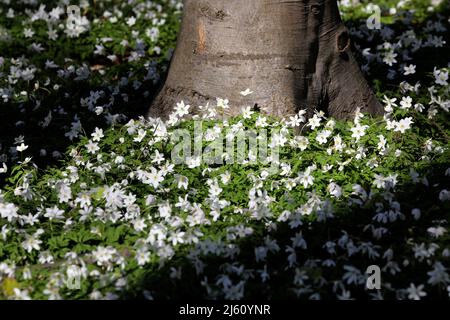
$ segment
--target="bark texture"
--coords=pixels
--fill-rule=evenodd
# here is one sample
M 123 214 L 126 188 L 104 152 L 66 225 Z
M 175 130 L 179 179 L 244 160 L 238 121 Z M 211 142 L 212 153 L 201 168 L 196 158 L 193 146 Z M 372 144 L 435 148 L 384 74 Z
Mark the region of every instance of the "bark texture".
M 208 103 L 215 105 L 217 97 L 230 99 L 230 115 L 238 114 L 243 106 L 258 106 L 263 112 L 283 117 L 296 113 L 300 109 L 307 109 L 311 113 L 315 108 L 337 118 L 351 118 L 358 107 L 364 112 L 381 115 L 382 108 L 368 85 L 351 53 L 349 33 L 341 20 L 336 0 L 185 0 L 182 23 L 177 45 L 166 81 L 149 110 L 149 115 L 155 117 L 167 117 L 177 103 L 182 100 L 194 107 Z M 245 97 L 239 93 L 249 87 L 254 93 Z

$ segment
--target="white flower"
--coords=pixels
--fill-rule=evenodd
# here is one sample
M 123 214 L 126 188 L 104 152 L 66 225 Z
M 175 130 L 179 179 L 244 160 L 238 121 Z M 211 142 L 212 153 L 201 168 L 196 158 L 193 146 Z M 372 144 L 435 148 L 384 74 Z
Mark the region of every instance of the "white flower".
M 177 183 L 177 186 L 179 189 L 184 188 L 186 190 L 187 190 L 189 181 L 188 182 L 188 178 L 182 175 L 175 175 L 175 179 Z
M 39 257 L 38 259 L 39 263 L 44 264 L 53 264 L 54 262 L 54 258 L 50 253 L 49 251 L 43 251 L 39 253 Z
M 131 27 L 135 25 L 136 21 L 136 18 L 135 17 L 131 17 L 127 19 L 126 20 L 126 24 Z
M 155 163 L 159 164 L 158 165 L 163 162 L 164 162 L 165 158 L 164 159 L 164 154 L 161 153 L 157 150 L 156 149 L 154 155 L 152 155 L 152 161 L 150 162 Z
M 32 277 L 31 270 L 27 267 L 26 267 L 23 269 L 22 276 L 24 279 L 24 280 L 28 280 L 32 279 Z
M 267 126 L 268 125 L 267 122 L 267 118 L 263 116 L 259 116 L 256 121 L 255 124 L 256 127 L 261 127 L 263 128 Z
M 376 187 L 380 189 L 384 189 L 386 186 L 386 177 L 382 176 L 384 175 L 375 174 L 375 179 L 373 183 Z
M 447 272 L 446 273 L 446 268 L 440 262 L 436 262 L 433 267 L 433 270 L 428 272 L 429 278 L 428 283 L 432 285 L 445 284 L 450 282 L 450 278 Z
M 62 183 L 58 185 L 58 194 L 59 202 L 62 203 L 66 203 L 72 198 L 72 194 L 71 189 L 67 184 L 63 183 Z
M 414 105 L 414 109 L 419 112 L 423 112 L 425 108 L 423 104 L 419 103 L 418 103 Z
M 13 289 L 14 293 L 14 298 L 17 300 L 31 300 L 31 296 L 30 298 L 29 293 L 27 289 L 22 290 L 18 288 L 15 288 Z
M 0 203 L 0 217 L 8 220 L 8 222 L 10 222 L 14 219 L 18 217 L 18 210 L 20 209 L 13 204 L 11 203 L 6 204 Z
M 254 114 L 254 111 L 252 111 L 250 106 L 248 106 L 246 107 L 241 109 L 241 112 L 244 119 L 250 119 L 252 114 Z
M 146 135 L 147 133 L 147 131 L 143 129 L 140 129 L 139 128 L 138 133 L 137 137 L 134 137 L 133 140 L 134 142 L 138 142 L 138 143 L 142 142 L 142 141 Z
M 185 232 L 175 232 L 177 233 L 173 233 L 169 238 L 169 242 L 170 240 L 174 246 L 180 243 L 181 244 L 183 244 L 185 242 L 184 239 Z
M 45 212 L 44 217 L 49 218 L 49 220 L 57 219 L 61 219 L 64 218 L 63 213 L 64 215 L 64 210 L 60 210 L 57 206 L 52 207 L 54 208 L 46 208 Z
M 150 38 L 152 42 L 156 42 L 157 41 L 160 34 L 160 30 L 156 27 L 151 27 L 153 28 L 148 28 L 146 31 L 146 36 Z
M 1 168 L 0 166 L 0 173 L 6 173 L 8 168 L 7 167 L 5 163 L 3 163 Z
M 124 205 L 125 192 L 116 186 L 108 187 L 107 185 L 103 191 L 103 198 L 105 198 L 106 202 L 106 207 L 114 209 L 118 208 L 122 208 Z M 90 200 L 86 198 L 85 201 L 90 201 Z
M 103 130 L 98 128 L 95 128 L 95 131 L 91 134 L 92 138 L 93 141 L 97 141 L 97 142 L 101 140 L 104 137 Z
M 246 96 L 247 96 L 253 93 L 253 91 L 251 91 L 248 87 L 245 91 L 241 91 L 240 94 L 245 97 Z
M 186 105 L 183 100 L 179 103 L 177 103 L 177 105 L 175 109 L 175 114 L 179 117 L 181 118 L 182 117 L 189 114 L 189 111 L 190 105 Z
M 83 16 L 84 17 L 78 17 L 70 21 L 74 23 L 68 23 L 66 24 L 66 28 L 64 32 L 69 36 L 67 37 L 74 38 L 79 37 L 82 33 L 87 31 L 89 28 L 90 23 L 87 17 Z
M 99 246 L 92 254 L 94 259 L 97 263 L 98 266 L 106 265 L 112 260 L 114 255 L 117 251 L 115 249 L 111 247 L 107 247 Z
M 144 219 L 140 218 L 139 218 L 133 221 L 133 227 L 136 232 L 142 232 L 147 226 Z
M 153 167 L 151 167 L 150 172 L 147 177 L 148 179 L 144 183 L 151 184 L 155 189 L 159 187 L 160 183 L 164 181 L 164 178 L 162 172 L 159 171 Z
M 400 103 L 400 108 L 404 110 L 409 109 L 412 107 L 412 98 L 408 96 L 407 97 L 403 97 L 401 102 Z
M 219 98 L 215 99 L 217 100 L 217 107 L 224 109 L 229 109 L 229 101 L 228 99 L 224 99 Z
M 334 150 L 338 152 L 341 152 L 345 147 L 345 143 L 343 143 L 342 137 L 338 134 L 333 138 L 334 142 L 333 149 Z
M 103 113 L 104 109 L 104 108 L 100 106 L 96 106 L 94 111 L 95 111 L 96 114 L 99 115 Z
M 281 163 L 281 170 L 280 175 L 285 176 L 289 176 L 291 173 L 291 169 L 292 171 L 291 165 L 288 163 Z
M 301 136 L 295 136 L 293 140 L 293 146 L 298 148 L 302 151 L 306 150 L 309 144 L 309 140 L 307 137 Z
M 287 125 L 291 127 L 296 127 L 300 126 L 302 122 L 300 118 L 299 119 L 298 115 L 294 115 L 296 116 L 291 116 L 289 119 L 289 121 L 287 121 Z
M 114 163 L 117 164 L 122 164 L 125 160 L 125 158 L 124 157 L 119 155 L 120 156 L 118 156 L 114 159 Z
M 201 165 L 201 160 L 202 160 L 200 156 L 198 157 L 187 157 L 186 162 L 186 164 L 190 169 L 198 167 Z
M 411 64 L 412 65 L 406 66 L 404 66 L 404 75 L 406 75 L 415 74 L 416 72 L 416 66 Z
M 312 131 L 313 130 L 318 127 L 319 127 L 322 119 L 316 114 L 311 118 L 309 120 L 307 126 L 311 127 Z
M 310 174 L 309 170 L 304 171 L 306 172 L 301 173 L 298 175 L 298 179 L 299 183 L 303 185 L 304 188 L 308 188 L 308 187 L 313 185 L 314 183 L 314 177 Z
M 107 57 L 110 61 L 115 62 L 118 60 L 118 59 L 117 55 L 111 54 L 113 55 L 108 55 Z
M 395 58 L 397 57 L 397 54 L 392 51 L 389 51 L 384 54 L 383 62 L 384 62 L 390 66 L 398 62 L 397 61 Z
M 332 119 L 331 119 L 325 124 L 325 128 L 332 131 L 332 129 L 333 131 L 336 125 L 336 121 Z
M 136 255 L 136 259 L 138 263 L 138 265 L 142 266 L 146 264 L 150 261 L 150 252 L 149 252 L 146 250 L 137 250 Z
M 385 178 L 385 187 L 386 189 L 390 189 L 395 187 L 397 183 L 397 180 L 398 174 L 391 174 Z
M 167 203 L 163 203 L 165 204 L 160 204 L 158 208 L 159 214 L 161 218 L 165 219 L 170 217 L 171 213 L 171 206 Z
M 367 125 L 360 125 L 359 123 L 355 125 L 357 126 L 351 128 L 352 134 L 351 136 L 357 140 L 355 141 L 359 141 L 359 139 L 365 135 L 365 130 L 370 127 Z
M 227 170 L 226 172 L 220 175 L 222 183 L 226 185 L 228 184 L 231 179 L 231 175 Z
M 408 294 L 408 299 L 415 300 L 421 300 L 421 297 L 425 297 L 427 294 L 424 290 L 423 292 L 424 285 L 420 285 L 416 287 L 412 282 L 410 286 L 407 290 L 406 288 L 406 290 Z
M 377 145 L 377 149 L 381 151 L 382 152 L 384 152 L 386 148 L 387 141 L 386 138 L 382 135 L 378 135 L 378 137 L 380 140 L 378 144 Z
M 22 145 L 17 146 L 16 149 L 17 151 L 22 152 L 26 150 L 27 148 L 28 150 L 28 146 L 23 143 L 20 144 Z
M 340 198 L 342 194 L 342 188 L 340 186 L 333 182 L 332 182 L 328 185 L 327 190 L 333 197 Z
M 81 277 L 85 277 L 86 273 L 86 269 L 82 267 L 80 267 L 76 265 L 69 265 L 66 270 L 66 275 L 68 280 L 71 281 L 69 280 L 81 279 Z
M 434 69 L 435 83 L 440 85 L 444 86 L 448 85 L 449 74 L 448 71 L 442 70 L 437 70 L 436 67 Z
M 100 150 L 100 149 L 97 143 L 96 143 L 91 140 L 89 140 L 85 147 L 86 147 L 86 148 L 88 152 L 89 153 L 94 154 L 98 151 Z
M 79 204 L 81 208 L 86 208 L 90 206 L 91 204 L 91 200 L 90 195 L 85 192 L 81 192 L 81 194 L 80 192 L 75 200 L 74 200 L 76 204 Z M 105 189 L 105 195 L 107 191 Z
M 411 125 L 413 122 L 411 117 L 410 117 L 403 119 L 396 123 L 396 125 L 394 131 L 397 132 L 405 133 L 406 130 L 410 129 Z
M 31 38 L 33 37 L 35 33 L 34 32 L 31 28 L 25 28 L 24 31 L 24 36 L 27 38 Z
M 395 103 L 397 100 L 397 98 L 394 98 L 390 99 L 386 96 L 384 96 L 384 100 L 383 101 L 385 104 L 385 108 L 384 108 L 386 112 L 391 113 L 393 111 L 393 107 L 397 107 L 397 104 Z
M 289 140 L 281 133 L 279 134 L 274 132 L 272 135 L 269 146 L 271 148 L 275 148 L 279 146 L 283 147 L 286 143 Z
M 44 230 L 40 229 L 33 235 L 25 235 L 25 239 L 26 238 L 21 244 L 24 249 L 29 253 L 35 250 L 39 251 L 40 249 L 40 244 L 42 244 L 42 241 L 38 239 L 39 235 L 43 232 L 40 232 Z
M 436 227 L 431 227 L 427 229 L 428 233 L 433 236 L 433 237 L 438 238 L 444 235 L 447 231 L 444 227 L 440 226 Z
M 328 140 L 328 136 L 329 138 L 332 133 L 332 131 L 328 130 L 323 130 L 319 132 L 316 138 L 317 142 L 320 144 L 325 144 Z
M 390 119 L 386 118 L 385 119 L 386 124 L 386 128 L 387 130 L 391 130 L 395 129 L 396 125 L 397 125 L 397 121 L 391 121 Z
M 145 206 L 150 206 L 154 204 L 156 200 L 156 197 L 153 195 L 148 195 L 146 198 L 145 204 L 147 205 Z

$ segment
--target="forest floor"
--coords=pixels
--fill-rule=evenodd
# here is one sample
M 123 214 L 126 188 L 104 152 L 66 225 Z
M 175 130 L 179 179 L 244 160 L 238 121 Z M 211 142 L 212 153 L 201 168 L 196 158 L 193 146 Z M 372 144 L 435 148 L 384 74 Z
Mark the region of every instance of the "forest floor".
M 141 119 L 164 76 L 175 45 L 181 10 L 180 0 L 80 1 L 79 9 L 67 15 L 62 1 L 0 2 L 0 299 L 54 299 L 181 298 L 190 297 L 240 299 L 244 298 L 361 299 L 448 299 L 450 295 L 450 115 L 450 5 L 445 1 L 340 1 L 342 15 L 351 33 L 356 59 L 386 110 L 384 117 L 375 118 L 358 113 L 352 121 L 337 121 L 318 112 L 309 120 L 301 113 L 288 119 L 275 119 L 246 107 L 240 116 L 225 120 L 214 118 L 228 107 L 226 97 L 218 97 L 217 104 L 202 108 L 202 149 L 245 132 L 267 132 L 270 152 L 260 161 L 208 163 L 194 154 L 176 163 L 173 155 L 179 145 L 174 136 L 187 134 L 190 140 L 200 119 L 183 118 L 198 106 L 189 106 L 189 100 L 178 103 L 169 122 Z M 369 266 L 381 268 L 381 288 L 377 291 L 366 288 Z M 374 3 L 381 7 L 381 29 L 368 29 L 367 20 L 375 10 Z M 244 95 L 259 88 L 243 88 Z

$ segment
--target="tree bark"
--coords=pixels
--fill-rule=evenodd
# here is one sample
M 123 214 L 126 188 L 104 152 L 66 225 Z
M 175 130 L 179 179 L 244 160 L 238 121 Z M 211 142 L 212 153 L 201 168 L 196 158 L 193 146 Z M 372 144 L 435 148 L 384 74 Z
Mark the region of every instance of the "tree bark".
M 208 103 L 215 105 L 217 97 L 230 99 L 230 115 L 238 114 L 243 106 L 256 106 L 262 111 L 269 114 L 284 117 L 297 113 L 301 109 L 307 109 L 311 115 L 315 109 L 337 118 L 351 118 L 356 109 L 373 114 L 382 114 L 382 108 L 363 76 L 351 52 L 349 34 L 341 19 L 336 0 L 185 0 L 181 29 L 176 48 L 165 83 L 150 107 L 149 116 L 165 118 L 181 100 L 194 107 Z M 248 88 L 254 92 L 245 97 L 239 93 Z

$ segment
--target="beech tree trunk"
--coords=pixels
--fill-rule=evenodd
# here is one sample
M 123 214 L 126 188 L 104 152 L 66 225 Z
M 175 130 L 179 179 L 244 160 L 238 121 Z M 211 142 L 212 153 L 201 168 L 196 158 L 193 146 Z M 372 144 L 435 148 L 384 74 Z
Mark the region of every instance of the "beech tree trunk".
M 150 107 L 149 116 L 166 118 L 181 99 L 193 107 L 209 104 L 215 105 L 217 97 L 230 99 L 230 115 L 238 114 L 243 106 L 257 106 L 262 112 L 283 117 L 297 113 L 301 109 L 306 109 L 310 115 L 315 110 L 323 110 L 327 115 L 339 118 L 351 118 L 356 109 L 373 114 L 382 114 L 382 108 L 362 74 L 358 65 L 351 53 L 349 33 L 341 20 L 336 0 L 185 0 L 181 29 L 176 48 L 165 83 Z M 246 97 L 239 93 L 248 88 L 254 92 Z

